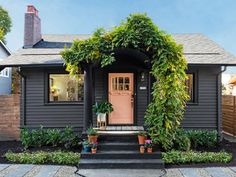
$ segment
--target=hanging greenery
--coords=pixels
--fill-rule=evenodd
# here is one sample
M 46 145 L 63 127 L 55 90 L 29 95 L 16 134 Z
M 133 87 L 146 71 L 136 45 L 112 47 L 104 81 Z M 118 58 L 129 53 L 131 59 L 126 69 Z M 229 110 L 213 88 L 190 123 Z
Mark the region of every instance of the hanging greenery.
M 79 73 L 81 66 L 85 63 L 100 63 L 102 68 L 115 62 L 114 49 L 127 48 L 135 49 L 146 54 L 150 58 L 152 65 L 150 73 L 156 78 L 156 82 L 153 85 L 153 90 L 152 94 L 153 98 L 147 109 L 145 117 L 145 123 L 148 127 L 148 131 L 154 143 L 161 143 L 164 149 L 169 149 L 172 144 L 172 140 L 175 134 L 176 130 L 179 126 L 184 114 L 186 102 L 188 99 L 188 95 L 186 92 L 185 82 L 187 78 L 185 71 L 187 68 L 187 64 L 182 51 L 182 46 L 177 44 L 172 37 L 159 29 L 146 14 L 133 14 L 128 16 L 125 22 L 109 31 L 105 31 L 104 29 L 99 29 L 89 38 L 85 40 L 78 40 L 73 42 L 72 46 L 61 53 L 64 60 L 67 66 L 67 70 L 74 75 Z

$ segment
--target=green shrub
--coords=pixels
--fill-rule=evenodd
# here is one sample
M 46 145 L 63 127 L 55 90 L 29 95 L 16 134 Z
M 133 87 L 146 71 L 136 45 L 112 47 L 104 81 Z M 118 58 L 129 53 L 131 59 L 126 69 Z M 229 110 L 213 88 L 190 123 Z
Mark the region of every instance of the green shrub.
M 232 159 L 232 154 L 225 152 L 199 152 L 189 151 L 185 152 L 177 151 L 171 150 L 173 151 L 166 152 L 162 154 L 164 161 L 167 164 L 181 164 L 200 163 L 229 163 Z
M 6 159 L 12 162 L 20 163 L 33 164 L 40 164 L 51 163 L 65 165 L 75 165 L 79 163 L 80 155 L 79 153 L 69 152 L 65 152 L 61 151 L 49 152 L 39 151 L 37 152 L 30 153 L 28 152 L 19 153 L 7 152 L 5 155 Z
M 41 125 L 40 129 L 35 129 L 31 131 L 26 129 L 22 129 L 21 132 L 21 142 L 25 149 L 27 149 L 31 147 L 52 146 L 63 146 L 67 149 L 74 148 L 78 146 L 79 146 L 80 140 L 80 138 L 77 134 L 73 132 L 72 128 L 68 127 L 67 127 L 62 131 L 61 131 L 57 129 L 44 129 Z
M 211 148 L 216 146 L 217 144 L 217 131 L 198 130 L 188 130 L 190 131 L 186 131 L 186 133 L 189 138 L 191 142 L 191 146 L 193 149 L 204 148 Z
M 57 129 L 48 129 L 47 132 L 47 140 L 46 144 L 48 145 L 52 145 L 54 147 L 59 145 L 61 138 L 61 131 Z
M 176 132 L 175 139 L 173 141 L 173 147 L 175 150 L 186 151 L 190 150 L 191 144 L 189 137 L 187 135 L 184 130 L 180 129 Z
M 27 149 L 32 145 L 31 140 L 31 133 L 28 131 L 30 130 L 28 130 L 24 128 L 25 129 L 21 129 L 20 137 L 22 145 L 23 145 L 25 149 Z

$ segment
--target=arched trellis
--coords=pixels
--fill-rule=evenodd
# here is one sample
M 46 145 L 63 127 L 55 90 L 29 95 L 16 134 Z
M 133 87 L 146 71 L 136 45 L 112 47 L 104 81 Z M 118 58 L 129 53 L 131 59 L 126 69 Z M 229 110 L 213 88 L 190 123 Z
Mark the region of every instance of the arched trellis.
M 109 31 L 105 31 L 104 29 L 99 29 L 89 38 L 85 40 L 75 41 L 69 49 L 65 49 L 61 54 L 67 66 L 67 70 L 72 74 L 75 75 L 80 72 L 80 68 L 85 64 L 98 64 L 102 67 L 105 67 L 115 62 L 114 51 L 118 49 L 126 48 L 138 50 L 148 56 L 151 62 L 151 67 L 150 72 L 156 80 L 153 84 L 152 100 L 146 111 L 145 118 L 145 123 L 148 128 L 148 132 L 154 142 L 161 143 L 164 148 L 167 149 L 171 146 L 173 137 L 176 130 L 179 126 L 184 114 L 186 102 L 188 99 L 188 95 L 186 91 L 185 81 L 187 77 L 185 71 L 187 68 L 187 64 L 182 51 L 182 46 L 177 44 L 176 43 L 171 36 L 160 30 L 158 28 L 145 14 L 134 14 L 129 16 L 125 22 Z

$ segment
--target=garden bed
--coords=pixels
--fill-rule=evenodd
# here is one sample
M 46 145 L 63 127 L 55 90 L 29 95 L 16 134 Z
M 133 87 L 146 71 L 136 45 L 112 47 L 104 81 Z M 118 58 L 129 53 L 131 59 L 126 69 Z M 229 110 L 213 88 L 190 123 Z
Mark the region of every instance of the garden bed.
M 6 152 L 7 153 L 9 151 L 17 153 L 25 152 L 24 148 L 21 143 L 22 142 L 16 141 L 1 141 L 0 144 L 0 164 L 11 164 L 15 162 L 8 161 L 4 156 Z M 74 152 L 80 153 L 82 146 L 81 148 L 73 149 L 68 149 L 70 150 L 63 148 L 65 147 L 56 147 L 42 146 L 44 147 L 40 147 L 30 148 L 26 151 L 31 153 L 34 152 L 42 151 L 47 152 L 52 152 L 59 151 Z M 50 162 L 45 164 L 55 164 Z
M 197 149 L 203 152 L 206 151 L 215 152 L 219 152 L 223 150 L 225 150 L 225 152 L 229 152 L 232 153 L 233 157 L 232 161 L 229 163 L 208 163 L 190 164 L 170 165 L 166 165 L 167 168 L 187 167 L 202 167 L 221 166 L 236 166 L 236 143 L 232 143 L 227 141 L 228 140 L 223 140 L 217 147 L 210 149 Z M 24 149 L 20 142 L 16 141 L 4 141 L 0 142 L 0 163 L 14 163 L 7 160 L 7 159 L 3 157 L 4 154 L 10 150 L 10 151 L 20 153 L 20 152 L 24 152 Z M 54 152 L 60 150 L 64 151 L 68 151 L 68 150 L 62 147 L 44 147 L 31 148 L 26 151 L 31 153 L 39 151 Z M 70 149 L 70 152 L 80 152 L 81 150 L 81 148 L 77 148 L 79 149 Z M 56 164 L 51 162 L 50 162 L 46 162 L 46 164 Z
M 223 151 L 231 153 L 233 157 L 231 162 L 227 163 L 204 163 L 188 164 L 170 165 L 171 164 L 166 165 L 167 168 L 171 168 L 188 167 L 213 167 L 222 166 L 220 167 L 226 166 L 224 167 L 231 166 L 236 166 L 236 143 L 230 142 L 226 140 L 223 140 L 219 145 L 214 148 L 212 148 L 206 149 L 208 148 L 197 149 L 198 151 L 203 152 L 218 152 Z

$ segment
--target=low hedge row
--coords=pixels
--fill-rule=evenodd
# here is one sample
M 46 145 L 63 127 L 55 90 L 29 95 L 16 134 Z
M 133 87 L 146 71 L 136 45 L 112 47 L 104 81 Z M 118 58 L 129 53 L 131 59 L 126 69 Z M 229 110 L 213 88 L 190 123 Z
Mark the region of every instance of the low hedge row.
M 179 129 L 176 133 L 176 134 L 173 141 L 173 145 L 172 149 L 183 151 L 187 151 L 191 149 L 196 150 L 204 148 L 214 148 L 217 144 L 217 131 L 198 130 L 187 130 Z
M 62 130 L 57 129 L 53 129 L 43 128 L 42 126 L 38 129 L 33 129 L 32 131 L 28 129 L 22 129 L 21 132 L 21 142 L 25 149 L 27 149 L 31 147 L 53 146 L 54 147 L 58 146 L 62 146 L 67 149 L 71 149 L 80 146 L 82 141 L 79 135 L 75 133 L 71 127 L 67 127 Z
M 166 152 L 162 154 L 165 164 L 182 164 L 201 163 L 229 163 L 232 159 L 232 154 L 225 152 L 200 152 L 190 151 L 182 152 L 184 151 L 179 151 L 171 150 L 173 151 Z
M 12 162 L 28 164 L 45 164 L 49 163 L 64 165 L 75 165 L 79 163 L 80 157 L 80 153 L 70 152 L 57 151 L 51 152 L 38 151 L 36 152 L 31 152 L 33 153 L 28 152 L 18 153 L 8 152 L 5 154 L 5 158 L 10 161 Z

